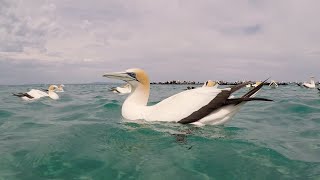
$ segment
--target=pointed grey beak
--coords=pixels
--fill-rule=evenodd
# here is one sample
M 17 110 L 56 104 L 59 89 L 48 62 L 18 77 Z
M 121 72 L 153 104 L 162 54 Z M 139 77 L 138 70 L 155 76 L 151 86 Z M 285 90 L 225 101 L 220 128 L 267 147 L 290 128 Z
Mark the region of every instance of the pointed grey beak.
M 112 73 L 106 73 L 102 76 L 105 77 L 113 79 L 117 79 L 125 81 L 131 81 L 136 79 L 131 76 L 126 72 L 114 72 Z

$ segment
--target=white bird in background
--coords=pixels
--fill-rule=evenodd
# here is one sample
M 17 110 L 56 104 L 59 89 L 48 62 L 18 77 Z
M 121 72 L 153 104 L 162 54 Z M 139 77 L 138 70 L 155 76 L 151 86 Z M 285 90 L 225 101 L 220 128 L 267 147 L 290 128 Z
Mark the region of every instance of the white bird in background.
M 311 89 L 316 88 L 315 81 L 314 82 L 314 77 L 312 76 L 310 80 L 310 83 L 306 82 L 305 81 L 302 85 L 307 88 L 313 88 Z
M 219 84 L 217 82 L 210 80 L 209 80 L 205 82 L 204 83 L 202 87 L 210 87 L 217 88 Z M 188 86 L 187 89 L 184 90 L 196 89 L 195 88 L 197 87 L 190 86 L 192 87 Z
M 113 87 L 109 90 L 115 93 L 123 94 L 127 94 L 131 92 L 131 85 L 127 83 L 127 84 L 121 87 Z
M 219 84 L 216 82 L 211 80 L 207 80 L 209 81 L 206 81 L 202 87 L 210 87 L 217 88 Z
M 60 98 L 59 97 L 54 91 L 58 88 L 56 85 L 50 85 L 47 91 L 49 92 L 44 92 L 40 90 L 35 89 L 31 89 L 29 92 L 21 93 L 13 93 L 14 96 L 16 96 L 20 97 L 25 100 L 34 100 L 39 99 L 43 97 L 48 97 L 55 100 Z
M 55 91 L 56 92 L 64 92 L 64 87 L 66 87 L 62 84 L 61 83 Z
M 277 88 L 278 86 L 278 84 L 273 80 L 272 80 L 269 85 L 269 87 L 273 88 Z
M 213 125 L 222 124 L 226 122 L 239 111 L 240 107 L 248 101 L 260 100 L 261 101 L 273 101 L 265 98 L 253 98 L 254 95 L 260 90 L 263 85 L 263 83 L 254 88 L 240 98 L 229 98 L 234 92 L 244 87 L 247 83 L 237 85 L 230 88 L 220 89 L 208 87 L 198 88 L 181 92 L 170 97 L 152 106 L 147 106 L 150 92 L 150 84 L 148 76 L 145 71 L 138 69 L 130 69 L 124 72 L 107 73 L 103 75 L 105 77 L 122 80 L 128 82 L 132 87 L 132 91 L 131 93 L 124 102 L 122 106 L 122 116 L 129 120 L 136 120 L 157 121 L 176 122 L 184 124 L 192 123 L 199 125 L 204 125 L 208 124 Z

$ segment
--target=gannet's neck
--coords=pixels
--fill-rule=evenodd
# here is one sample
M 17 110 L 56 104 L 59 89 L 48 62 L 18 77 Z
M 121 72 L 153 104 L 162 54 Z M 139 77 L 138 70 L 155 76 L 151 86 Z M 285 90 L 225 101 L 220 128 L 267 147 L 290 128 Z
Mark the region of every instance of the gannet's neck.
M 122 109 L 122 115 L 127 119 L 141 119 L 143 115 L 142 116 L 143 107 L 144 109 L 147 105 L 149 97 L 150 91 L 150 84 L 148 84 L 144 85 L 139 83 L 138 85 L 132 85 L 132 91 L 123 104 Z

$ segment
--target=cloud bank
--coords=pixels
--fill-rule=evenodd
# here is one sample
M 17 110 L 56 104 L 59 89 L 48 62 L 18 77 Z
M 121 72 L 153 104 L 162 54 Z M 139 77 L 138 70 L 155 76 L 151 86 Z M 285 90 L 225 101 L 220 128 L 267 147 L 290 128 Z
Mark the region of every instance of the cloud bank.
M 101 81 L 105 80 L 101 76 L 104 72 L 124 70 L 133 67 L 140 67 L 148 71 L 151 79 L 155 81 L 175 79 L 203 81 L 208 79 L 237 80 L 260 80 L 270 76 L 277 80 L 307 80 L 311 74 L 319 78 L 320 40 L 320 24 L 317 19 L 320 15 L 318 9 L 320 2 L 316 0 L 301 1 L 295 0 L 256 0 L 224 1 L 206 0 L 196 1 L 186 0 L 156 1 L 139 0 L 133 1 L 116 0 L 98 1 L 42 0 L 18 1 L 0 0 L 0 84 L 56 83 L 77 83 Z

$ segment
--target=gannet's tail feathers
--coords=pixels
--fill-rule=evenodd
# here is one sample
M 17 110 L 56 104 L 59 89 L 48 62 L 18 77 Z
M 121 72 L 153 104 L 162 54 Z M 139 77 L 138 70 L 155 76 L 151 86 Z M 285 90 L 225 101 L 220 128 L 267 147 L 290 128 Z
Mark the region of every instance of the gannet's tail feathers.
M 242 102 L 255 101 L 272 101 L 274 100 L 263 98 L 234 98 L 232 99 L 227 99 L 225 103 L 225 105 L 229 105 L 234 104 L 236 105 L 242 103 Z
M 12 93 L 13 96 L 22 97 L 27 97 L 31 99 L 32 99 L 35 98 L 30 95 L 26 93 Z
M 320 92 L 320 88 L 316 88 L 319 90 Z

